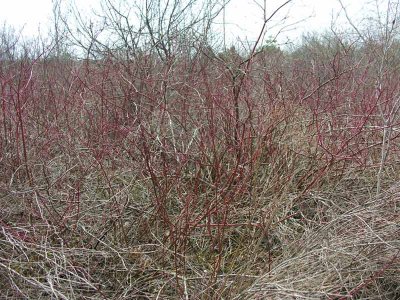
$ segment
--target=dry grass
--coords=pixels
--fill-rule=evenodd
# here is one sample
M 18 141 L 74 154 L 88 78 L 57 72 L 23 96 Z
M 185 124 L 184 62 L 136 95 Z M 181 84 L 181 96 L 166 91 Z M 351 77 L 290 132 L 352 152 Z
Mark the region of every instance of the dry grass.
M 286 244 L 271 271 L 261 276 L 237 298 L 244 299 L 397 299 L 400 295 L 400 226 L 400 188 L 397 184 L 377 198 L 369 198 L 367 188 L 362 189 L 351 195 L 345 203 L 340 198 L 341 194 L 319 195 L 314 193 L 311 197 L 325 206 L 324 218 L 328 220 L 324 225 L 313 226 L 309 228 L 305 226 L 301 235 L 292 235 L 293 239 Z M 286 225 L 279 228 L 280 235 L 290 235 L 292 228 Z M 316 218 L 309 220 L 312 225 Z M 358 201 L 364 204 L 354 204 Z
M 162 227 L 155 217 L 146 183 L 136 179 L 128 172 L 119 171 L 114 178 L 114 187 L 119 191 L 109 198 L 101 187 L 105 184 L 97 181 L 95 172 L 84 182 L 79 212 L 68 210 L 68 204 L 54 198 L 55 211 L 65 211 L 59 220 L 47 211 L 43 203 L 31 203 L 37 214 L 27 216 L 24 199 L 28 199 L 29 190 L 5 194 L 2 198 L 2 219 L 8 222 L 2 224 L 0 255 L 0 282 L 4 299 L 174 299 L 178 297 L 186 299 L 395 299 L 400 295 L 400 254 L 400 187 L 396 183 L 378 197 L 371 196 L 374 192 L 374 182 L 353 174 L 345 176 L 334 185 L 314 189 L 299 199 L 287 190 L 276 199 L 265 191 L 251 204 L 234 206 L 230 221 L 238 226 L 197 227 L 189 235 L 186 243 L 179 244 L 180 238 L 171 239 L 171 232 Z M 275 202 L 279 204 L 279 210 L 267 232 L 258 225 L 254 211 L 268 211 Z M 218 230 L 224 230 L 224 234 L 218 236 Z M 284 217 L 296 213 L 292 219 Z M 214 239 L 223 236 L 222 240 Z

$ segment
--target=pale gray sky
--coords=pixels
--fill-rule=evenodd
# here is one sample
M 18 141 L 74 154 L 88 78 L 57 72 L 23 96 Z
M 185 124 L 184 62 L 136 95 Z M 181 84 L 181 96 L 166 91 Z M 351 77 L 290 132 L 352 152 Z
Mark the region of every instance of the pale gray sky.
M 274 19 L 279 25 L 279 21 L 285 16 L 289 16 L 285 23 L 289 24 L 304 19 L 308 19 L 303 22 L 296 25 L 296 29 L 294 29 L 281 35 L 281 42 L 287 37 L 292 38 L 299 37 L 303 31 L 320 31 L 324 29 L 328 29 L 332 20 L 332 14 L 335 15 L 340 11 L 340 6 L 338 0 L 294 0 L 290 6 Z M 18 29 L 24 27 L 23 34 L 28 36 L 36 34 L 40 27 L 42 32 L 46 32 L 51 15 L 52 5 L 52 0 L 0 0 L 0 22 L 13 26 Z M 239 35 L 242 40 L 247 39 L 251 41 L 255 39 L 262 25 L 263 16 L 263 12 L 259 5 L 262 5 L 264 0 L 231 0 L 227 7 L 226 11 L 227 33 L 229 40 L 235 40 Z M 343 2 L 348 8 L 348 12 L 355 18 L 361 15 L 361 11 L 365 11 L 365 5 L 368 0 L 343 0 Z M 270 13 L 284 1 L 284 0 L 267 0 L 267 4 Z M 75 1 L 78 3 L 96 3 L 98 0 Z M 272 28 L 267 35 L 272 35 L 275 33 Z M 281 28 L 280 25 L 275 28 Z

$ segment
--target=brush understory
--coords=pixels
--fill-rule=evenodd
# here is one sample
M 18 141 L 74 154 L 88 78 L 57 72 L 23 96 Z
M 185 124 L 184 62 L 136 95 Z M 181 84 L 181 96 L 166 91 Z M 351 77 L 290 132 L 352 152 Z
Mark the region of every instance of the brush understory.
M 2 61 L 2 82 L 0 210 L 0 291 L 3 299 L 373 299 L 400 299 L 400 168 L 398 127 L 399 85 L 397 68 L 385 74 L 377 97 L 370 60 L 339 51 L 334 55 L 321 58 L 319 74 L 305 56 L 298 58 L 276 51 L 258 55 L 238 92 L 236 77 L 231 78 L 222 60 L 198 54 L 188 65 L 178 59 L 166 67 L 150 55 L 126 65 L 113 59 L 93 61 L 19 59 L 12 62 Z
M 113 174 L 106 185 L 103 181 L 104 175 L 96 170 L 95 163 L 85 151 L 77 147 L 73 156 L 60 153 L 43 165 L 34 166 L 39 174 L 33 173 L 37 186 L 17 185 L 16 180 L 2 185 L 1 206 L 0 289 L 5 299 L 29 298 L 34 299 L 174 299 L 178 297 L 189 299 L 394 299 L 400 298 L 400 240 L 400 185 L 396 184 L 400 169 L 394 164 L 386 170 L 384 192 L 375 197 L 375 169 L 343 172 L 339 178 L 332 178 L 305 193 L 296 192 L 294 187 L 281 187 L 284 191 L 276 191 L 261 187 L 250 197 L 235 196 L 230 206 L 229 224 L 204 220 L 191 228 L 180 228 L 182 221 L 180 195 L 169 194 L 170 207 L 168 212 L 177 233 L 162 223 L 155 208 L 148 178 L 139 178 L 136 171 L 122 167 L 112 170 L 104 167 L 104 173 Z M 79 177 L 79 192 L 67 182 L 74 182 Z M 259 166 L 259 172 L 268 172 L 272 165 Z M 274 208 L 274 217 L 266 231 L 269 215 Z M 42 175 L 45 167 L 48 179 Z M 78 174 L 85 169 L 85 175 Z

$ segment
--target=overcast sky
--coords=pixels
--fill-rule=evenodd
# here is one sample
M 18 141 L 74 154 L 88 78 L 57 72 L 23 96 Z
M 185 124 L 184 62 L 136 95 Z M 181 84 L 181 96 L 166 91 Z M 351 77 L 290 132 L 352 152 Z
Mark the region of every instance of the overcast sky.
M 292 39 L 301 36 L 302 33 L 308 31 L 320 31 L 324 29 L 329 29 L 332 20 L 332 16 L 336 16 L 340 11 L 340 6 L 338 0 L 293 0 L 292 4 L 279 15 L 275 19 L 275 24 L 278 24 L 276 28 L 282 28 L 278 23 L 283 17 L 288 16 L 284 24 L 290 24 L 305 19 L 305 21 L 291 27 L 291 31 L 284 32 L 280 37 L 280 41 L 284 41 L 288 38 Z M 30 35 L 38 33 L 39 27 L 42 32 L 47 32 L 46 26 L 48 26 L 51 15 L 52 7 L 52 0 L 0 0 L 0 22 L 19 28 L 24 27 L 24 35 Z M 226 12 L 227 34 L 229 39 L 235 41 L 239 37 L 243 40 L 247 38 L 250 41 L 254 40 L 262 26 L 263 12 L 259 5 L 263 5 L 264 0 L 231 0 L 227 6 Z M 365 11 L 367 0 L 341 0 L 346 6 L 350 15 L 356 19 Z M 268 12 L 272 12 L 277 7 L 285 1 L 281 0 L 267 0 Z M 76 3 L 95 3 L 99 0 L 81 0 Z M 270 35 L 274 34 L 273 29 L 270 29 Z M 339 20 L 336 24 L 341 24 Z

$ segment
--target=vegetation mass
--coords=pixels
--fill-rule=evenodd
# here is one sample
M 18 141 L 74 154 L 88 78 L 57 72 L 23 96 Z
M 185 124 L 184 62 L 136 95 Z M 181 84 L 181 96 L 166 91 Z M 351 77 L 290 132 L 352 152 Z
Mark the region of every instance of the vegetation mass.
M 54 1 L 54 26 L 50 39 L 38 38 L 27 41 L 5 26 L 0 33 L 0 290 L 5 299 L 400 299 L 400 81 L 399 2 L 390 0 L 383 14 L 366 20 L 366 25 L 357 27 L 351 21 L 347 31 L 305 36 L 301 44 L 288 48 L 264 39 L 269 23 L 290 1 L 265 16 L 259 39 L 255 43 L 227 46 L 213 30 L 213 21 L 224 9 L 212 1 L 203 6 L 201 1 L 142 1 L 144 5 L 121 1 L 104 0 L 98 21 L 85 21 L 76 6 L 64 11 L 61 2 Z

